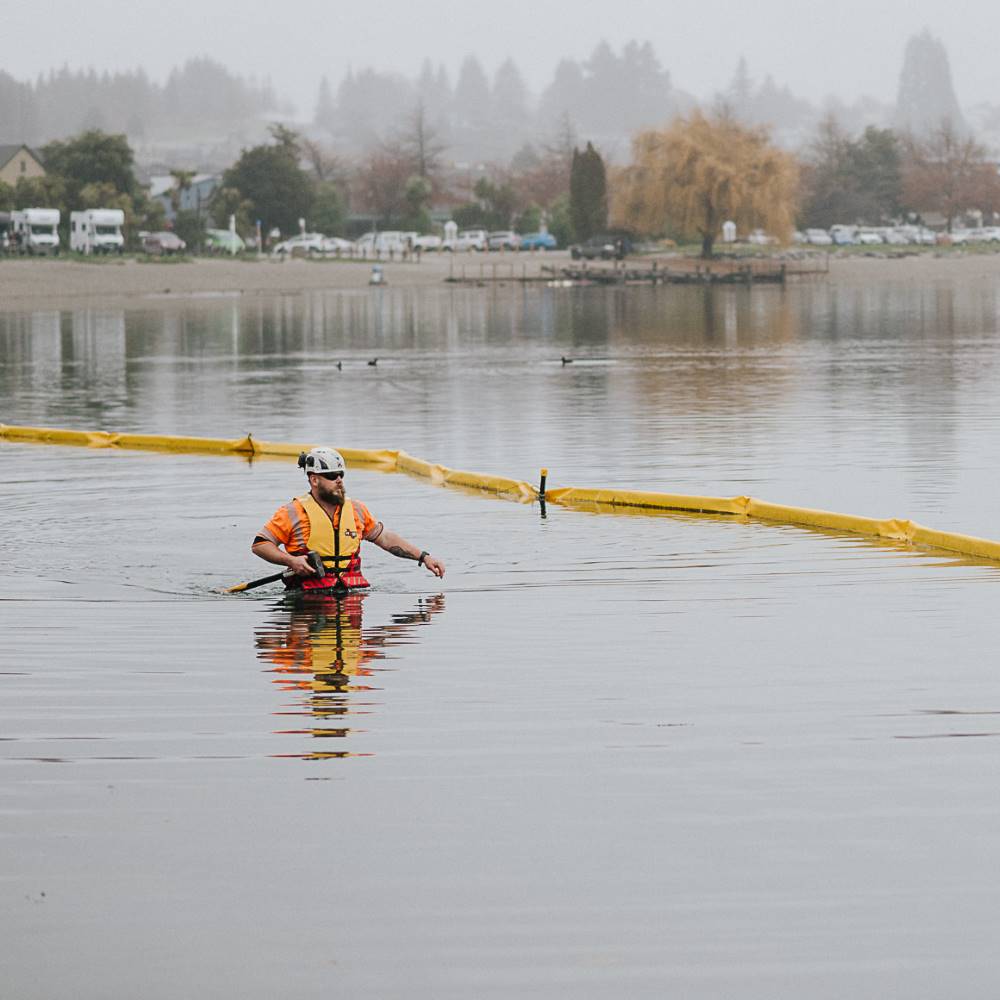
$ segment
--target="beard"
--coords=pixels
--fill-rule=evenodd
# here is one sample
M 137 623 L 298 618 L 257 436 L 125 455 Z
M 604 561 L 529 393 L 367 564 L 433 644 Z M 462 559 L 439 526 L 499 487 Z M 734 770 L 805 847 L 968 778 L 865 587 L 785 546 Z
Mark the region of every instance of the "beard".
M 344 502 L 344 496 L 335 486 L 329 485 L 324 480 L 320 480 L 317 485 L 317 490 L 318 498 L 322 500 L 337 506 L 342 506 Z

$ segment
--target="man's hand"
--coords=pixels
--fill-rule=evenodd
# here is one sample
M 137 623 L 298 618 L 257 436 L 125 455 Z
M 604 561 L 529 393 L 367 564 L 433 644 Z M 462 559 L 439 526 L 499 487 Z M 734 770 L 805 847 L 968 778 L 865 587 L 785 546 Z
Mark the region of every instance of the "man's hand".
M 301 577 L 317 575 L 316 571 L 306 556 L 294 555 L 283 551 L 271 541 L 258 536 L 251 547 L 254 554 L 268 562 L 285 567 L 295 575 Z
M 439 560 L 435 559 L 432 555 L 428 554 L 423 561 L 423 565 L 438 578 L 442 578 L 445 573 L 445 568 L 443 563 Z
M 297 576 L 316 576 L 316 571 L 312 564 L 306 556 L 289 555 L 287 564 L 289 569 Z

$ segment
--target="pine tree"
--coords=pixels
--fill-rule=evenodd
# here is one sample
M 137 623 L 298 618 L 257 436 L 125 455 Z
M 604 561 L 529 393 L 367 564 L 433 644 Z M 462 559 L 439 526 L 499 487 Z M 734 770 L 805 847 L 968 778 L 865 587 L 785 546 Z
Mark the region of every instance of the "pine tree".
M 335 126 L 335 106 L 327 76 L 323 76 L 320 83 L 317 101 L 314 116 L 314 121 L 316 125 L 332 132 Z
M 607 228 L 607 186 L 605 166 L 602 157 L 589 141 L 584 151 L 574 150 L 570 176 L 570 213 L 577 240 L 585 240 Z
M 967 129 L 955 94 L 947 52 L 943 44 L 926 31 L 911 37 L 907 44 L 900 78 L 895 117 L 895 125 L 902 131 L 924 136 L 940 128 L 945 121 L 957 132 L 966 133 Z

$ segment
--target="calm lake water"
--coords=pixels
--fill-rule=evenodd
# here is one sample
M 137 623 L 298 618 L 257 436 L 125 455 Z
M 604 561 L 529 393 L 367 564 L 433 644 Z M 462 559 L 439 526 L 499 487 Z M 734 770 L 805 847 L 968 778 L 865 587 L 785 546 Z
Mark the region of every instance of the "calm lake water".
M 248 550 L 254 531 L 303 484 L 292 462 L 0 444 L 0 617 L 0 982 L 10 998 L 665 997 L 969 996 L 998 988 L 1000 805 L 996 791 L 1000 697 L 993 652 L 1000 644 L 1000 567 L 836 534 L 695 516 L 602 516 L 465 495 L 395 475 L 351 470 L 347 488 L 386 523 L 448 564 L 444 581 L 369 546 L 370 593 L 340 603 L 288 604 L 273 587 L 224 598 L 215 589 L 268 571 Z M 437 289 L 139 300 L 134 307 L 0 313 L 0 422 L 398 448 L 451 466 L 533 479 L 548 465 L 551 485 L 611 486 L 760 497 L 997 537 L 1000 291 L 986 282 L 927 287 L 806 284 L 782 289 Z

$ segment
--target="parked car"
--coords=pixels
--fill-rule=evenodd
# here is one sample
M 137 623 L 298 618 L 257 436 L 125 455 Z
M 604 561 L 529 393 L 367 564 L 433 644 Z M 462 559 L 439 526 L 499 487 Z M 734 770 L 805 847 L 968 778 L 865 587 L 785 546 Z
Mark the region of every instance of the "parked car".
M 276 244 L 271 251 L 272 256 L 316 255 L 324 253 L 324 242 L 326 238 L 321 233 L 306 233 L 293 236 Z
M 404 246 L 411 250 L 423 252 L 434 251 L 441 249 L 442 241 L 441 237 L 430 234 L 421 234 L 416 231 L 401 232 Z
M 981 239 L 985 242 L 1000 242 L 1000 227 L 984 227 L 981 231 Z
M 924 227 L 915 227 L 912 240 L 914 242 L 923 245 L 935 245 L 937 241 L 937 235 L 934 231 Z
M 424 252 L 433 252 L 442 249 L 442 237 L 432 234 L 420 234 L 415 237 L 412 242 L 412 248 Z
M 209 252 L 218 253 L 239 253 L 245 249 L 245 241 L 237 234 L 233 234 L 227 229 L 206 229 L 205 247 Z
M 822 229 L 807 229 L 804 234 L 808 243 L 812 245 L 825 246 L 833 245 L 833 240 L 829 233 Z
M 857 243 L 856 233 L 858 227 L 838 224 L 836 224 L 830 227 L 829 234 L 833 243 L 837 245 L 853 245 Z
M 486 231 L 481 229 L 460 231 L 453 242 L 443 241 L 441 249 L 456 251 L 486 251 L 488 247 L 488 236 Z
M 487 249 L 491 251 L 504 250 L 519 250 L 521 247 L 521 237 L 516 233 L 512 231 L 497 231 L 489 234 L 487 241 Z
M 862 229 L 858 231 L 856 239 L 857 243 L 861 245 L 881 245 L 884 241 L 883 236 L 877 231 L 873 229 Z
M 901 231 L 897 228 L 891 228 L 884 231 L 883 235 L 885 243 L 891 245 L 908 245 L 911 241 L 907 234 Z
M 355 250 L 355 246 L 353 242 L 343 238 L 333 236 L 329 237 L 324 237 L 322 241 L 322 252 L 327 255 L 341 256 L 346 255 L 352 255 Z
M 520 247 L 523 250 L 546 250 L 555 249 L 558 244 L 554 236 L 547 232 L 537 232 L 521 236 Z
M 747 236 L 747 242 L 752 245 L 758 245 L 763 246 L 770 245 L 774 245 L 778 242 L 776 238 L 768 234 L 763 229 L 756 229 Z
M 186 243 L 173 232 L 167 231 L 149 232 L 141 234 L 141 245 L 144 252 L 152 255 L 167 256 L 183 252 L 186 248 Z
M 575 244 L 570 247 L 570 254 L 573 259 L 622 259 L 631 249 L 631 242 L 622 237 L 604 234 L 592 237 L 580 244 Z

